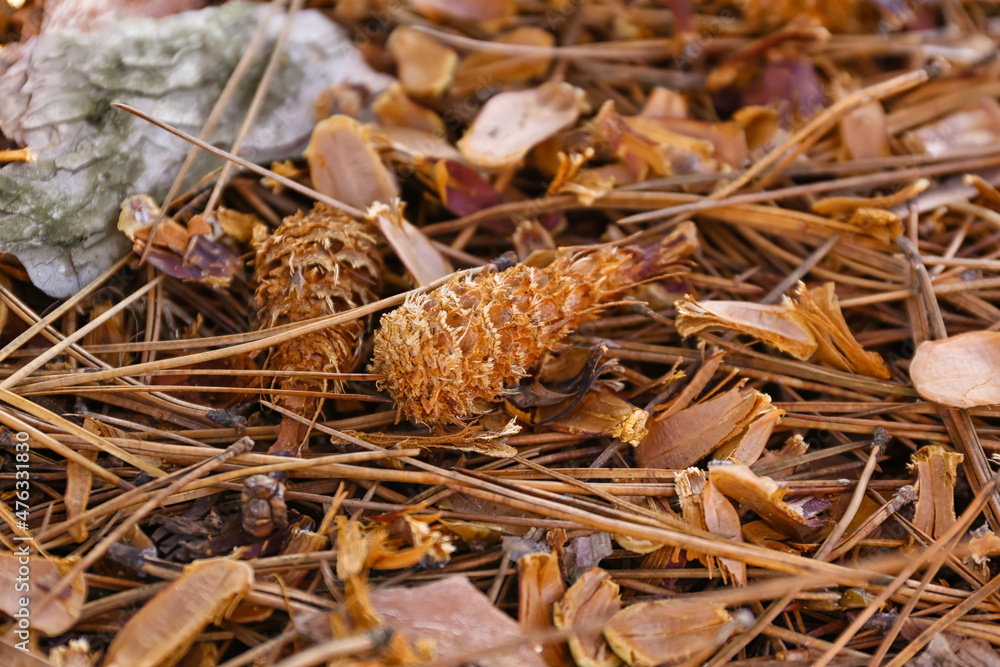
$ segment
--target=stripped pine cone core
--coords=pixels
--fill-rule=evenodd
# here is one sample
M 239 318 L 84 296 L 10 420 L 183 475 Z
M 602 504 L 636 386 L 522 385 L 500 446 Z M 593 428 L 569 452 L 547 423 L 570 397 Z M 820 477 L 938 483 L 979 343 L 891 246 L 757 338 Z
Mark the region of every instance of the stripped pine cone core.
M 488 411 L 533 370 L 544 354 L 559 348 L 567 335 L 585 322 L 597 319 L 603 310 L 625 291 L 641 283 L 683 272 L 686 268 L 677 262 L 697 248 L 695 225 L 685 222 L 657 245 L 648 247 L 604 247 L 591 252 L 568 252 L 558 255 L 550 265 L 541 269 L 520 264 L 504 271 L 487 270 L 474 277 L 457 276 L 433 291 L 411 295 L 401 307 L 383 316 L 375 340 L 372 370 L 386 376 L 378 386 L 387 390 L 395 401 L 400 415 L 432 427 L 464 423 Z
M 265 329 L 346 311 L 374 301 L 382 270 L 377 233 L 369 223 L 359 222 L 324 204 L 317 204 L 308 214 L 300 212 L 286 218 L 270 237 L 255 243 L 257 288 L 254 301 L 258 316 L 258 329 Z M 265 363 L 265 369 L 317 372 L 350 372 L 355 368 L 365 325 L 360 319 L 286 340 L 272 347 Z M 305 396 L 284 395 L 272 397 L 274 403 L 302 416 L 311 418 L 320 405 L 319 399 Z M 271 386 L 283 389 L 320 392 L 329 388 L 324 380 L 305 377 L 274 378 Z M 333 382 L 333 391 L 342 391 L 341 382 Z

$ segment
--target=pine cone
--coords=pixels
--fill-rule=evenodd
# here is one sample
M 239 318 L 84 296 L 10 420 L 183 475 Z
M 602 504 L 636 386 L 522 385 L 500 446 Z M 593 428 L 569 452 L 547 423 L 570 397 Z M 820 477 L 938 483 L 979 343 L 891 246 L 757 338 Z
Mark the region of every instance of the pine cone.
M 258 314 L 258 329 L 266 329 L 349 310 L 375 300 L 382 269 L 375 230 L 370 224 L 356 221 L 330 206 L 317 204 L 307 215 L 300 212 L 286 218 L 274 233 L 264 241 L 256 242 L 256 279 L 258 283 L 254 301 Z M 356 366 L 365 323 L 357 320 L 290 339 L 272 347 L 265 364 L 265 370 L 282 370 L 324 372 L 351 372 Z M 301 416 L 312 418 L 321 403 L 319 399 L 288 395 L 272 397 L 273 402 Z M 272 385 L 288 390 L 324 391 L 328 388 L 325 380 L 302 377 L 274 378 Z M 333 391 L 342 391 L 342 382 L 332 383 Z
M 389 391 L 401 415 L 433 427 L 463 423 L 486 412 L 532 370 L 545 353 L 559 348 L 566 336 L 583 323 L 598 318 L 603 310 L 626 290 L 643 282 L 682 272 L 678 260 L 697 249 L 695 225 L 686 222 L 660 243 L 651 247 L 606 247 L 590 252 L 564 252 L 543 270 L 521 264 L 504 271 L 485 271 L 474 277 L 456 277 L 434 291 L 410 296 L 402 306 L 384 316 L 376 334 L 372 370 L 386 376 L 378 386 Z

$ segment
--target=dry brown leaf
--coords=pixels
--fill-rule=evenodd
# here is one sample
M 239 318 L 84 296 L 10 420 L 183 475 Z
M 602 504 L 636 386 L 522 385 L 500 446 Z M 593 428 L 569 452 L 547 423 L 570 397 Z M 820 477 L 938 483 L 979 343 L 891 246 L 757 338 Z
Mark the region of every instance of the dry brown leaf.
M 810 328 L 818 345 L 815 355 L 823 362 L 838 369 L 884 379 L 891 378 L 891 371 L 879 354 L 865 350 L 856 340 L 847 325 L 842 313 L 834 291 L 835 283 L 829 282 L 820 287 L 808 290 L 801 283 L 796 291 L 797 305 L 803 319 Z
M 764 468 L 782 464 L 797 459 L 805 454 L 809 446 L 801 434 L 795 434 L 786 440 L 781 449 L 777 450 L 768 450 L 754 464 L 749 464 L 752 470 L 757 471 Z M 769 475 L 773 478 L 785 477 L 795 472 L 798 466 L 790 465 Z
M 759 477 L 744 464 L 728 462 L 711 462 L 709 466 L 709 480 L 720 492 L 735 501 L 751 509 L 772 526 L 790 536 L 797 537 L 801 529 L 810 529 L 822 526 L 824 521 L 811 516 L 806 516 L 801 507 L 789 504 L 784 500 L 786 489 L 768 477 Z
M 940 538 L 956 521 L 954 498 L 958 467 L 965 458 L 962 454 L 948 451 L 939 445 L 931 445 L 921 449 L 912 455 L 910 468 L 915 470 L 917 475 L 917 490 L 918 494 L 913 521 L 914 526 L 936 539 Z
M 371 593 L 372 604 L 387 625 L 401 634 L 412 644 L 428 639 L 433 642 L 434 659 L 439 660 L 453 660 L 465 654 L 476 653 L 475 662 L 483 667 L 546 667 L 546 663 L 524 642 L 504 653 L 496 651 L 483 652 L 486 648 L 504 644 L 523 637 L 522 631 L 512 618 L 492 605 L 489 599 L 463 576 L 449 576 L 431 584 L 409 588 L 381 588 Z
M 752 336 L 771 346 L 783 351 L 800 360 L 806 360 L 816 351 L 818 344 L 812 332 L 793 303 L 787 299 L 780 305 L 764 305 L 741 301 L 695 301 L 689 294 L 675 304 L 678 312 L 676 324 L 678 330 L 684 338 L 710 328 L 721 328 Z
M 711 482 L 707 482 L 704 486 L 702 493 L 702 504 L 705 524 L 708 531 L 718 536 L 741 542 L 743 541 L 743 534 L 739 514 L 730 502 Z M 746 564 L 741 561 L 729 558 L 719 558 L 718 562 L 724 574 L 723 579 L 727 573 L 738 585 L 747 585 L 747 571 Z
M 989 529 L 987 525 L 983 525 L 971 533 L 971 537 L 968 543 L 970 553 L 975 563 L 979 565 L 983 565 L 988 562 L 990 556 L 994 556 L 1000 553 L 1000 538 Z
M 424 286 L 453 273 L 452 267 L 424 234 L 404 217 L 404 206 L 400 200 L 396 199 L 385 203 L 376 203 L 369 207 L 366 213 L 366 218 L 380 230 L 419 286 Z
M 421 131 L 439 137 L 445 137 L 447 130 L 446 126 L 440 115 L 436 112 L 415 102 L 407 96 L 399 82 L 394 82 L 379 95 L 372 104 L 372 110 L 382 125 L 408 128 Z M 373 135 L 377 132 L 377 128 L 372 128 Z
M 455 97 L 463 97 L 482 92 L 483 87 L 507 84 L 523 84 L 545 75 L 551 64 L 551 57 L 527 57 L 511 56 L 486 52 L 477 52 L 468 55 L 456 67 L 450 91 Z M 501 44 L 512 44 L 545 47 L 552 47 L 555 43 L 555 36 L 550 32 L 534 26 L 522 26 L 496 37 L 493 42 Z
M 693 465 L 742 432 L 770 401 L 769 397 L 754 390 L 744 391 L 734 388 L 719 396 L 670 415 L 664 419 L 657 419 L 649 428 L 649 433 L 637 447 L 636 456 L 641 467 L 661 468 L 678 470 Z
M 462 21 L 484 22 L 488 24 L 493 24 L 501 21 L 512 15 L 516 9 L 516 3 L 512 0 L 407 0 L 422 15 L 432 20 L 452 19 Z
M 754 421 L 749 425 L 745 431 L 725 444 L 716 451 L 714 458 L 719 459 L 727 459 L 747 465 L 752 465 L 758 460 L 765 448 L 775 426 L 779 423 L 784 411 L 770 406 L 769 402 L 758 414 Z
M 874 100 L 844 115 L 839 122 L 839 130 L 844 158 L 858 160 L 872 158 L 881 158 L 890 155 L 888 124 L 884 107 L 880 101 Z M 861 88 L 860 81 L 846 74 L 836 78 L 831 82 L 834 96 L 839 100 Z
M 595 567 L 583 573 L 554 607 L 554 621 L 557 628 L 564 629 L 590 624 L 597 624 L 611 617 L 621 609 L 621 599 L 618 586 L 603 569 Z M 612 651 L 599 630 L 570 635 L 569 646 L 574 659 L 579 667 L 615 667 L 622 663 Z
M 605 631 L 606 638 L 618 656 L 633 667 L 667 667 L 675 665 L 696 665 L 708 657 L 740 628 L 740 624 L 721 606 L 681 600 L 667 600 L 642 602 L 626 608 L 614 616 Z
M 593 121 L 597 133 L 642 181 L 650 170 L 661 177 L 677 174 L 702 173 L 715 170 L 716 164 L 712 157 L 715 148 L 710 141 L 694 138 L 665 128 L 658 120 L 640 116 L 622 117 L 615 109 L 613 100 L 609 100 L 602 107 Z
M 675 303 L 678 313 L 676 324 L 678 331 L 685 337 L 710 328 L 723 328 L 754 337 L 801 360 L 808 360 L 814 353 L 824 363 L 839 369 L 885 379 L 890 377 L 890 370 L 878 354 L 864 350 L 847 327 L 834 291 L 835 285 L 831 282 L 808 291 L 801 282 L 796 291 L 797 302 L 786 297 L 781 305 L 765 305 L 742 301 L 695 301 L 689 294 Z
M 71 520 L 86 511 L 93 482 L 93 473 L 88 470 L 81 465 L 72 461 L 68 461 L 66 468 L 67 479 L 64 500 L 66 507 L 67 520 Z M 74 525 L 69 532 L 78 543 L 83 543 L 88 538 L 88 531 L 85 523 L 81 522 Z M 99 453 L 95 450 L 91 451 L 80 451 L 80 454 L 91 461 L 96 461 Z M 84 427 L 88 429 L 88 422 L 92 422 L 91 418 L 86 418 Z
M 552 616 L 554 603 L 562 598 L 566 590 L 561 576 L 558 557 L 553 553 L 533 553 L 522 556 L 517 562 L 519 582 L 518 609 L 518 619 L 521 627 L 527 634 L 547 632 L 553 628 Z M 566 648 L 563 643 L 547 643 L 536 648 L 539 654 L 550 667 L 560 667 L 567 663 Z
M 221 621 L 243 596 L 253 588 L 255 571 L 247 563 L 220 558 L 197 561 L 188 567 L 180 577 L 146 603 L 117 634 L 109 647 L 104 663 L 105 667 L 154 667 L 181 658 L 207 624 Z
M 702 494 L 704 490 L 707 479 L 704 472 L 692 466 L 675 474 L 675 487 L 684 523 L 699 531 L 706 531 L 707 528 Z M 715 560 L 701 553 L 687 550 L 688 561 L 696 559 L 708 566 L 710 570 L 714 567 Z
M 145 252 L 148 262 L 165 273 L 181 280 L 194 280 L 213 286 L 228 286 L 242 264 L 238 258 L 225 247 L 211 240 L 205 233 L 207 229 L 195 229 L 195 223 L 199 216 L 192 219 L 190 228 L 186 228 L 169 217 L 161 217 L 151 241 L 150 234 L 153 230 L 153 224 L 161 215 L 161 209 L 150 196 L 143 194 L 126 197 L 121 206 L 118 227 L 133 243 L 134 252 L 140 255 Z M 147 252 L 147 245 L 152 245 Z
M 620 397 L 614 392 L 602 388 L 587 393 L 570 412 L 555 418 L 548 417 L 564 410 L 563 403 L 539 407 L 536 416 L 536 422 L 545 424 L 554 430 L 582 435 L 597 436 L 606 435 L 636 446 L 647 435 L 646 422 L 649 414 L 644 410 L 636 407 Z
M 30 555 L 30 550 L 26 542 L 21 542 L 12 552 L 0 553 L 0 610 L 17 621 L 24 618 L 29 619 L 30 627 L 47 636 L 56 636 L 68 631 L 76 623 L 87 596 L 88 589 L 83 573 L 79 574 L 63 592 L 41 608 L 37 606 L 68 569 L 72 566 L 76 559 L 51 559 L 36 555 Z
M 395 178 L 383 162 L 373 145 L 368 127 L 345 115 L 337 115 L 320 122 L 314 128 L 310 142 L 305 152 L 314 188 L 321 193 L 359 209 L 364 209 L 376 202 L 388 202 L 400 194 Z
M 758 520 L 749 522 L 742 526 L 743 535 L 746 542 L 785 553 L 796 555 L 800 554 L 799 550 L 785 543 L 787 539 L 787 535 L 773 528 L 764 521 Z
M 940 404 L 958 408 L 968 408 L 1000 404 L 1000 332 L 984 331 L 974 331 L 935 341 L 925 341 L 919 345 L 910 365 L 910 376 L 914 387 L 924 399 Z
M 583 107 L 584 91 L 568 84 L 560 82 L 548 82 L 536 88 L 521 91 L 501 93 L 491 98 L 483 107 L 473 123 L 457 144 L 460 151 L 473 164 L 485 167 L 501 168 L 518 163 L 533 147 L 576 121 Z
M 450 82 L 459 57 L 455 51 L 438 43 L 433 37 L 408 26 L 401 26 L 394 29 L 387 42 L 386 48 L 396 61 L 400 86 L 408 94 L 417 97 L 436 97 L 443 93 Z
M 991 97 L 982 97 L 974 103 L 959 111 L 903 135 L 902 141 L 912 152 L 936 157 L 968 149 L 1000 142 L 1000 103 Z
M 419 167 L 426 162 L 434 163 L 448 161 L 463 161 L 461 154 L 443 137 L 413 128 L 391 125 L 369 125 L 371 140 L 379 150 L 392 151 L 397 159 L 402 159 Z

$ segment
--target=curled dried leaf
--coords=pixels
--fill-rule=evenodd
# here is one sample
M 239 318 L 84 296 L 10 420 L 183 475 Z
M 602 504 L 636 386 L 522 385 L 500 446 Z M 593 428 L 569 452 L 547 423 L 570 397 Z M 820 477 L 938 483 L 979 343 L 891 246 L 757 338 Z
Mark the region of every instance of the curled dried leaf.
M 305 152 L 313 185 L 317 191 L 359 209 L 364 209 L 376 202 L 388 202 L 400 194 L 395 178 L 383 162 L 373 144 L 370 129 L 349 116 L 335 115 L 315 125 L 310 142 Z
M 533 553 L 522 556 L 517 562 L 519 582 L 518 611 L 518 619 L 522 629 L 527 633 L 542 632 L 552 629 L 553 604 L 563 597 L 566 589 L 561 576 L 558 557 L 553 553 Z M 537 648 L 540 656 L 552 667 L 559 667 L 566 663 L 565 646 L 557 643 L 548 643 Z
M 451 80 L 459 56 L 455 51 L 438 43 L 433 37 L 407 26 L 400 26 L 395 29 L 389 37 L 386 47 L 397 63 L 399 82 L 405 92 L 416 97 L 437 97 L 446 89 Z
M 815 355 L 823 362 L 838 369 L 884 379 L 891 377 L 891 371 L 879 354 L 865 350 L 857 341 L 850 330 L 844 318 L 834 291 L 835 283 L 829 282 L 820 287 L 808 290 L 801 283 L 796 291 L 798 310 L 810 328 L 818 345 Z
M 743 533 L 739 515 L 731 503 L 711 482 L 707 482 L 702 492 L 702 504 L 705 524 L 708 531 L 716 535 L 741 542 L 743 541 Z M 747 571 L 746 564 L 741 561 L 729 558 L 719 558 L 718 561 L 724 574 L 723 579 L 727 573 L 738 585 L 747 585 Z
M 917 501 L 914 512 L 913 525 L 936 539 L 940 538 L 956 521 L 954 498 L 958 467 L 964 459 L 964 455 L 954 452 L 950 452 L 938 445 L 930 445 L 912 454 L 910 468 L 915 470 L 917 475 Z
M 417 129 L 393 125 L 370 125 L 371 139 L 379 149 L 393 152 L 395 158 L 407 161 L 418 167 L 427 162 L 436 163 L 450 161 L 462 161 L 462 156 L 454 147 L 441 136 Z
M 613 617 L 604 634 L 616 654 L 632 667 L 664 667 L 676 665 L 696 665 L 709 656 L 740 628 L 740 624 L 721 606 L 681 600 L 660 600 L 653 602 L 642 602 L 626 608 Z
M 160 208 L 152 198 L 144 194 L 127 197 L 122 203 L 118 227 L 133 243 L 133 250 L 140 255 L 145 251 L 148 262 L 168 275 L 184 280 L 193 280 L 214 286 L 227 286 L 242 265 L 238 258 L 224 246 L 217 243 L 205 234 L 208 229 L 187 228 L 168 217 L 162 218 L 150 240 L 154 222 L 160 215 Z M 151 246 L 146 253 L 147 244 Z
M 712 462 L 709 466 L 709 479 L 716 489 L 733 500 L 753 510 L 773 527 L 792 537 L 798 536 L 800 530 L 821 527 L 825 521 L 814 517 L 812 511 L 807 513 L 800 504 L 789 504 L 784 499 L 787 492 L 785 488 L 768 477 L 758 476 L 744 464 L 727 462 Z
M 958 408 L 967 408 L 1000 404 L 1000 332 L 978 331 L 961 334 L 940 340 L 923 342 L 919 345 L 910 365 L 910 376 L 914 387 L 924 399 L 940 404 Z
M 801 360 L 808 359 L 817 349 L 818 343 L 801 315 L 791 302 L 787 300 L 781 305 L 765 305 L 739 301 L 695 301 L 689 294 L 676 303 L 678 314 L 676 325 L 682 336 L 687 337 L 709 328 L 723 328 L 754 337 Z
M 591 436 L 607 435 L 636 446 L 647 435 L 646 422 L 649 414 L 644 410 L 634 406 L 614 393 L 605 389 L 588 392 L 571 411 L 554 418 L 546 416 L 565 411 L 564 402 L 538 408 L 536 421 L 545 424 L 558 431 Z
M 168 664 L 181 658 L 207 624 L 220 621 L 254 585 L 254 570 L 247 563 L 219 558 L 198 561 L 187 567 L 182 575 L 143 606 L 118 633 L 109 647 L 104 663 L 105 667 L 155 667 L 162 664 Z
M 755 420 L 739 435 L 730 440 L 716 451 L 714 458 L 719 459 L 727 459 L 748 465 L 754 464 L 759 458 L 764 450 L 776 424 L 780 422 L 781 417 L 785 414 L 783 410 L 777 409 L 768 405 L 763 407 Z
M 744 391 L 734 388 L 719 396 L 671 414 L 664 419 L 657 419 L 649 428 L 649 433 L 637 447 L 636 456 L 640 466 L 670 469 L 681 469 L 693 465 L 742 432 L 770 402 L 770 397 L 755 390 Z
M 0 553 L 0 605 L 0 611 L 15 619 L 29 618 L 31 628 L 47 636 L 56 636 L 68 631 L 76 623 L 87 596 L 88 588 L 83 574 L 78 575 L 62 592 L 43 607 L 38 606 L 51 588 L 56 585 L 75 560 L 31 556 L 25 542 L 21 542 L 19 548 L 9 553 Z
M 556 627 L 562 629 L 598 624 L 610 618 L 621 609 L 621 598 L 618 586 L 603 569 L 595 567 L 583 573 L 579 579 L 567 590 L 565 596 L 554 605 L 553 616 Z M 611 649 L 598 629 L 569 636 L 569 646 L 573 657 L 579 667 L 615 667 L 622 663 Z
M 399 82 L 394 82 L 373 101 L 372 109 L 378 119 L 383 126 L 393 126 L 414 129 L 438 137 L 445 137 L 447 129 L 443 120 L 437 112 L 418 104 L 408 97 Z M 380 131 L 377 127 L 372 129 L 373 136 Z
M 562 82 L 548 82 L 536 88 L 522 91 L 499 93 L 486 103 L 473 123 L 458 142 L 457 146 L 466 159 L 478 166 L 500 168 L 516 164 L 535 146 L 576 121 L 582 109 L 585 95 L 583 90 Z
M 434 246 L 427 236 L 404 217 L 405 205 L 397 198 L 386 203 L 375 203 L 366 212 L 367 219 L 375 225 L 387 240 L 415 280 L 420 285 L 426 285 L 451 274 L 453 270 L 450 264 Z
M 642 181 L 650 170 L 660 176 L 714 171 L 717 165 L 712 156 L 715 148 L 710 141 L 699 139 L 665 128 L 658 120 L 640 116 L 623 117 L 615 110 L 613 101 L 609 100 L 602 107 L 593 122 L 598 134 Z

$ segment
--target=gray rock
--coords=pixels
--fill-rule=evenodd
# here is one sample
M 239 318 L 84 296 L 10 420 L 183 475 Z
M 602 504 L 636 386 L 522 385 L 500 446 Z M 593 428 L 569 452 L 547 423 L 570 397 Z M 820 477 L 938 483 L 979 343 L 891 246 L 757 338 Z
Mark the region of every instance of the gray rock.
M 11 163 L 0 168 L 0 251 L 16 254 L 37 286 L 54 297 L 71 296 L 127 252 L 131 244 L 115 229 L 119 205 L 126 196 L 142 193 L 163 197 L 190 147 L 185 142 L 109 105 L 115 101 L 127 103 L 187 132 L 197 134 L 260 21 L 265 19 L 268 7 L 233 1 L 221 7 L 181 13 L 163 19 L 127 19 L 92 34 L 52 32 L 0 51 L 0 128 L 5 136 L 31 149 L 38 158 L 34 163 Z M 298 14 L 284 50 L 286 55 L 272 84 L 261 114 L 240 155 L 261 163 L 298 155 L 306 146 L 313 124 L 313 101 L 326 87 L 345 80 L 380 92 L 390 80 L 370 70 L 341 29 L 316 10 Z M 234 138 L 271 50 L 265 47 L 210 139 L 215 145 L 228 146 Z M 188 180 L 187 186 L 221 163 L 221 159 L 202 155 Z M 284 17 L 278 15 L 268 25 L 272 45 Z

